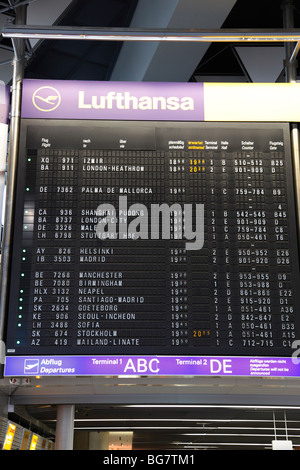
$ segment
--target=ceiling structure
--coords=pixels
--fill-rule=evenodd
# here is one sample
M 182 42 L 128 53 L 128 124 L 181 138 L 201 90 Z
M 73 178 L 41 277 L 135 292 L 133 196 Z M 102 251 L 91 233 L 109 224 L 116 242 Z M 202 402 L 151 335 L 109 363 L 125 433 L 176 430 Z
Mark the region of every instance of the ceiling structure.
M 75 422 L 75 434 L 95 430 L 134 431 L 133 449 L 271 449 L 272 439 L 291 439 L 295 447 L 300 446 L 300 384 L 298 379 L 290 379 L 211 377 L 138 377 L 60 378 L 33 378 L 29 384 L 13 385 L 6 379 L 0 379 L 0 405 L 5 406 L 9 395 L 9 418 L 51 436 L 55 431 L 57 404 L 71 403 L 76 405 Z M 25 78 L 74 80 L 161 81 L 286 82 L 284 61 L 286 54 L 284 45 L 217 43 L 212 44 L 192 43 L 185 44 L 94 41 L 73 41 L 61 40 L 33 41 L 26 41 Z M 113 0 L 28 0 L 27 25 L 36 25 L 151 28 L 211 28 L 283 28 L 282 0 L 269 1 L 255 0 L 246 3 L 241 0 Z M 0 37 L 0 80 L 11 83 L 13 48 L 10 40 Z M 14 5 L 23 1 L 3 0 L 0 4 L 0 27 L 14 21 L 15 13 Z M 295 1 L 294 28 L 300 27 L 300 1 Z
M 55 439 L 57 404 L 75 404 L 74 439 L 76 450 L 86 450 L 86 433 L 125 432 L 133 432 L 133 450 L 212 450 L 272 450 L 272 440 L 291 440 L 295 449 L 300 448 L 300 384 L 298 379 L 291 379 L 259 377 L 251 378 L 243 377 L 129 377 L 48 377 L 32 378 L 30 383 L 10 384 L 8 379 L 0 380 L 0 403 L 5 393 L 10 395 L 10 409 L 9 418 L 14 422 L 28 428 L 41 435 Z
M 285 81 L 285 49 L 282 43 L 271 44 L 267 43 L 241 45 L 237 43 L 157 43 L 93 41 L 47 40 L 36 41 L 30 40 L 27 44 L 25 78 L 77 80 L 174 81 L 182 82 L 193 81 L 225 81 L 268 82 Z M 27 25 L 40 25 L 104 27 L 111 28 L 117 27 L 144 28 L 212 29 L 227 28 L 268 29 L 283 28 L 284 22 L 283 17 L 282 0 L 273 0 L 271 10 L 267 0 L 256 0 L 247 4 L 241 0 L 163 0 L 96 0 L 33 0 L 29 0 L 27 10 Z M 2 37 L 0 44 L 0 78 L 8 84 L 12 75 L 11 61 L 13 52 L 10 40 Z M 24 2 L 10 0 L 0 2 L 0 27 L 14 21 L 15 12 L 11 5 Z M 296 0 L 294 11 L 294 28 L 300 27 L 300 4 Z

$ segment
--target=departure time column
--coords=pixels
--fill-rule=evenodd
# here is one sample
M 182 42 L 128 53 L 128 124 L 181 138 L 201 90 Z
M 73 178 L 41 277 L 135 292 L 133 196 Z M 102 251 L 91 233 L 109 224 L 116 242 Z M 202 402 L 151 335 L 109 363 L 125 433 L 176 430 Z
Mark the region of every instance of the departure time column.
M 186 168 L 185 155 L 183 151 L 172 151 L 168 154 L 169 182 L 169 198 L 170 208 L 174 207 L 174 211 L 170 212 L 170 274 L 170 281 L 171 335 L 171 346 L 177 347 L 188 346 L 190 342 L 189 339 L 189 320 L 190 318 L 188 308 L 188 280 L 186 262 L 187 264 L 187 256 L 185 244 L 182 240 L 184 218 L 182 202 L 187 197 L 186 188 Z

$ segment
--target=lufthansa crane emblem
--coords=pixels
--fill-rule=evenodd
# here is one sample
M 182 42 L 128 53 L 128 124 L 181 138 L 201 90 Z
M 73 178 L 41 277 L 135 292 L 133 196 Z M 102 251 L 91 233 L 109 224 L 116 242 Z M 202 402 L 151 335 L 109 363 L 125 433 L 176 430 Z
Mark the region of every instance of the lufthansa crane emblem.
M 39 110 L 45 112 L 49 112 L 55 110 L 60 105 L 61 101 L 61 96 L 57 89 L 53 87 L 49 86 L 44 86 L 37 89 L 34 93 L 32 99 L 33 105 Z

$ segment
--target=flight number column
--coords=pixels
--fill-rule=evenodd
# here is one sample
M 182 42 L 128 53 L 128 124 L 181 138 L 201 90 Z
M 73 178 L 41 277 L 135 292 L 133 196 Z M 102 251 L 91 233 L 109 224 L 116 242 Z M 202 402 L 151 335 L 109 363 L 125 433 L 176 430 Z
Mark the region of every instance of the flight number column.
M 38 189 L 39 194 L 36 199 L 35 218 L 36 227 L 35 254 L 35 270 L 33 274 L 32 308 L 33 312 L 38 312 L 38 321 L 33 321 L 31 334 L 32 338 L 31 346 L 59 346 L 64 347 L 72 345 L 72 327 L 73 321 L 71 317 L 73 307 L 72 303 L 73 285 L 73 266 L 75 258 L 75 250 L 76 208 L 77 176 L 78 157 L 76 151 L 68 150 L 49 150 L 39 150 L 37 160 L 37 172 L 39 184 Z

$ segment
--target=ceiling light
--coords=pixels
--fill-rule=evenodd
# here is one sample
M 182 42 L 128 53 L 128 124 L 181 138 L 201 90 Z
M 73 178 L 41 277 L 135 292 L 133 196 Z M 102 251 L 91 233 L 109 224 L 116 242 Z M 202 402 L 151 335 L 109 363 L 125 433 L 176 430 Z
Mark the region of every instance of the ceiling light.
M 271 447 L 271 444 L 265 443 L 255 443 L 243 442 L 245 443 L 231 442 L 227 443 L 223 442 L 216 442 L 208 443 L 210 442 L 204 443 L 188 443 L 186 446 L 185 443 L 184 443 L 177 442 L 173 444 L 180 445 L 184 445 L 185 450 L 186 449 L 193 449 L 198 446 L 202 448 L 209 446 L 217 447 L 222 446 L 262 446 L 267 448 Z
M 99 430 L 128 430 L 159 430 L 180 431 L 186 429 L 195 429 L 194 427 L 178 426 L 105 426 L 99 425 L 97 426 L 82 426 L 74 427 L 74 430 L 90 430 L 94 431 Z
M 216 404 L 212 405 L 200 404 L 189 404 L 191 405 L 185 404 L 129 404 L 125 405 L 120 405 L 120 407 L 139 408 L 178 408 L 176 409 L 183 408 L 193 408 L 191 409 L 200 408 L 213 408 L 236 409 L 240 409 L 244 410 L 248 409 L 253 410 L 287 410 L 285 411 L 292 410 L 300 410 L 300 406 L 288 406 L 273 405 L 275 406 L 269 405 L 222 405 Z

